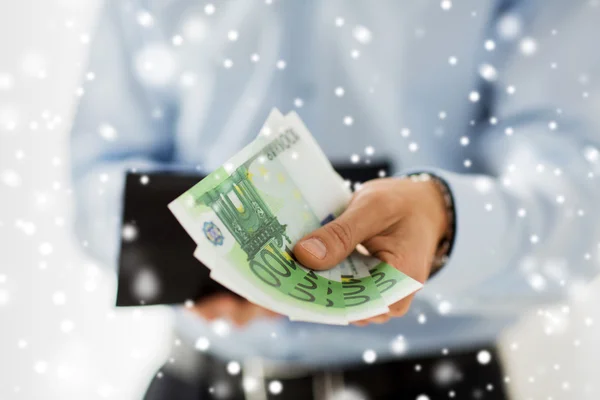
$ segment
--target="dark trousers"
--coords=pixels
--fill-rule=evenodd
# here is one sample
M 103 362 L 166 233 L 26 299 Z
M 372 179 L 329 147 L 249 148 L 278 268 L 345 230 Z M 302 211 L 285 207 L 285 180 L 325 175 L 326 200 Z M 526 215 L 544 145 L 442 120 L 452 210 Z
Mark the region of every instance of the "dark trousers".
M 504 376 L 497 353 L 493 347 L 468 351 L 450 352 L 446 355 L 415 357 L 369 365 L 365 364 L 351 366 L 342 370 L 329 371 L 339 377 L 343 377 L 343 390 L 347 391 L 347 396 L 339 399 L 384 400 L 418 400 L 459 399 L 504 400 L 508 399 L 504 385 Z M 150 384 L 144 400 L 193 400 L 220 399 L 241 400 L 245 399 L 242 387 L 242 373 L 235 375 L 228 374 L 225 362 L 203 355 L 203 372 L 199 373 L 197 379 L 184 378 L 172 372 L 168 366 L 160 370 Z M 303 376 L 276 378 L 281 382 L 282 390 L 279 394 L 269 393 L 268 387 L 271 380 L 267 378 L 264 385 L 267 400 L 308 400 L 331 399 L 319 393 L 318 382 L 323 371 L 315 371 Z M 490 352 L 491 360 L 485 364 L 479 363 L 477 355 L 482 349 Z

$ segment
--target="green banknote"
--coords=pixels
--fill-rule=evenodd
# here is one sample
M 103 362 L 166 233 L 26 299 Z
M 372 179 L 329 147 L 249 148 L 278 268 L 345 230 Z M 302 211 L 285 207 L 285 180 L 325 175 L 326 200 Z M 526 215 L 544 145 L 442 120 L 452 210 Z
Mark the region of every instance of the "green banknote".
M 196 255 L 204 262 L 213 264 L 211 277 L 250 300 L 284 314 L 316 322 L 347 323 L 343 303 L 328 301 L 329 279 L 309 271 L 294 260 L 291 250 L 295 242 L 307 233 L 319 227 L 320 221 L 313 207 L 303 195 L 311 181 L 301 176 L 310 160 L 310 143 L 305 141 L 292 129 L 281 130 L 271 124 L 265 132 L 222 167 L 215 171 L 172 203 L 170 208 L 198 245 Z M 342 198 L 338 209 L 347 199 Z
M 284 117 L 275 109 L 256 139 L 226 163 L 171 203 L 169 208 L 198 245 L 194 255 L 211 269 L 211 277 L 230 289 L 251 301 L 297 320 L 335 324 L 342 324 L 387 312 L 388 305 L 420 288 L 420 284 L 390 266 L 371 257 L 354 254 L 338 266 L 330 270 L 317 272 L 306 269 L 295 260 L 291 250 L 299 239 L 341 213 L 351 198 L 350 190 L 333 168 L 297 115 L 293 114 Z

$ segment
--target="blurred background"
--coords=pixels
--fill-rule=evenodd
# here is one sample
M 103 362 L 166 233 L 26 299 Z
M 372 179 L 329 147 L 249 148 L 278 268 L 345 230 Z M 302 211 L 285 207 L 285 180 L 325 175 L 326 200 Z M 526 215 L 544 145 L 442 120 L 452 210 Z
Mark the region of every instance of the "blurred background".
M 68 135 L 75 105 L 81 93 L 80 82 L 94 77 L 84 69 L 88 46 L 100 0 L 20 0 L 16 2 L 0 1 L 0 391 L 0 399 L 137 399 L 141 397 L 149 380 L 166 357 L 171 341 L 169 312 L 161 307 L 120 310 L 113 308 L 116 288 L 115 276 L 84 255 L 72 232 L 72 204 L 68 160 Z M 581 289 L 571 302 L 534 311 L 502 336 L 502 352 L 509 370 L 505 379 L 514 399 L 600 399 L 600 384 L 596 378 L 600 357 L 600 293 L 600 279 Z

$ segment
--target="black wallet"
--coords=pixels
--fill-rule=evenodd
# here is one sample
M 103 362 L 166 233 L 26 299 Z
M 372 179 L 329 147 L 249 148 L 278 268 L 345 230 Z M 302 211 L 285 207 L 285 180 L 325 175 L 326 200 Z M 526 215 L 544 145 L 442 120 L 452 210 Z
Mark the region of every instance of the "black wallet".
M 228 290 L 210 278 L 210 270 L 193 256 L 196 245 L 167 207 L 168 204 L 202 179 L 202 175 L 162 172 L 158 173 L 127 173 L 124 192 L 124 206 L 122 223 L 124 228 L 120 248 L 117 297 L 116 306 L 130 306 L 168 304 L 181 304 L 188 300 L 196 301 L 205 296 Z M 338 165 L 334 167 L 341 176 L 353 183 L 362 182 L 379 177 L 382 171 L 387 175 L 391 170 L 391 164 L 387 162 L 375 162 L 365 165 Z

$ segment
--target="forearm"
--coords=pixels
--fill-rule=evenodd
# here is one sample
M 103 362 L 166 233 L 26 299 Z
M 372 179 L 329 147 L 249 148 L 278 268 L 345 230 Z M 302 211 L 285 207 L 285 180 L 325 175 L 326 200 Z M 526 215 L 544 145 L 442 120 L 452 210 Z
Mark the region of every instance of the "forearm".
M 577 283 L 591 279 L 598 271 L 597 244 L 600 236 L 597 222 L 600 218 L 597 206 L 600 196 L 600 187 L 589 172 L 593 166 L 579 154 L 580 145 L 572 140 L 549 140 L 547 133 L 539 137 L 531 130 L 525 142 L 516 140 L 506 146 L 488 143 L 491 154 L 485 156 L 499 173 L 478 176 L 458 174 L 445 171 L 431 171 L 448 182 L 455 201 L 456 233 L 454 246 L 447 265 L 429 281 L 423 295 L 429 297 L 432 302 L 449 301 L 455 312 L 482 312 L 519 313 L 524 307 L 561 299 Z M 569 162 L 559 165 L 552 157 L 558 149 Z M 529 152 L 522 149 L 536 148 L 536 152 Z

